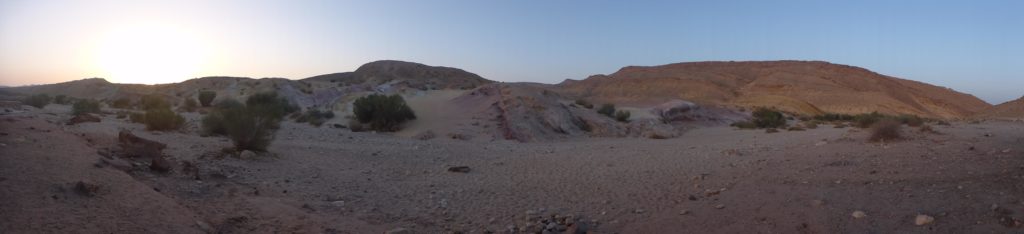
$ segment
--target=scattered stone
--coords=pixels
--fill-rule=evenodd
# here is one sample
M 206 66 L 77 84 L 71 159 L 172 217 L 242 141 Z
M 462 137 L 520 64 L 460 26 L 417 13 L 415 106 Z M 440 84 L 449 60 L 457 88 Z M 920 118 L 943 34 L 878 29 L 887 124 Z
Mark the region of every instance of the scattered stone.
M 999 209 L 999 208 L 998 204 L 993 204 L 990 206 L 990 210 L 995 211 Z
M 254 152 L 249 150 L 245 150 L 238 154 L 238 158 L 240 159 L 247 160 L 255 158 L 258 155 Z
M 203 221 L 196 221 L 196 225 L 202 230 L 205 232 L 210 233 L 211 233 L 214 231 L 212 227 L 207 223 Z
M 410 234 L 414 233 L 410 230 L 405 228 L 394 228 L 396 229 L 392 229 L 384 233 L 387 234 Z
M 780 132 L 777 129 L 773 128 L 769 128 L 764 131 L 767 133 L 775 133 Z
M 857 210 L 852 213 L 852 217 L 857 218 L 855 219 L 860 219 L 866 217 L 866 213 L 863 211 Z
M 341 200 L 337 200 L 339 201 L 334 201 L 330 203 L 332 205 L 330 206 L 339 207 L 343 207 L 345 205 L 345 201 Z
M 450 172 L 461 173 L 467 173 L 471 171 L 470 167 L 466 166 L 455 166 L 447 168 L 449 169 L 446 170 Z
M 1000 152 L 1004 153 L 1010 153 L 1011 151 L 1011 149 L 1006 149 Z
M 819 207 L 824 205 L 826 203 L 822 200 L 812 200 L 811 204 L 815 206 L 819 206 Z
M 690 214 L 690 211 L 688 210 L 681 210 L 679 213 L 679 215 L 686 215 Z
M 80 123 L 91 122 L 101 122 L 100 118 L 91 114 L 81 114 L 83 115 L 78 115 L 72 118 L 68 121 L 67 125 L 75 125 Z
M 633 212 L 636 214 L 641 214 L 645 213 L 645 210 L 643 209 L 635 209 Z
M 934 221 L 934 217 L 928 215 L 920 214 L 915 218 L 915 225 L 920 226 L 921 226 L 933 223 Z
M 714 207 L 717 209 L 724 209 L 726 206 L 723 204 L 719 204 Z
M 164 173 L 171 171 L 173 167 L 170 161 L 165 158 L 164 156 L 153 157 L 149 168 L 154 171 Z
M 424 132 L 423 132 L 416 135 L 415 138 L 421 140 L 428 140 L 432 139 L 436 137 L 436 135 L 433 131 L 429 130 Z
M 100 186 L 96 184 L 90 182 L 84 181 L 78 181 L 75 185 L 75 191 L 81 195 L 89 197 L 92 197 L 96 195 L 100 188 Z

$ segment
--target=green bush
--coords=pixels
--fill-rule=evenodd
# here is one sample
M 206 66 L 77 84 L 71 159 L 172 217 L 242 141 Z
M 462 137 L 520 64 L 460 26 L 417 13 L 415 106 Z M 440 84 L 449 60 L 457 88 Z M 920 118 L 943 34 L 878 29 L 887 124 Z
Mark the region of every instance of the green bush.
M 120 98 L 115 100 L 111 103 L 111 107 L 121 109 L 126 109 L 131 108 L 132 104 L 130 99 L 126 98 Z
M 132 112 L 128 114 L 129 120 L 130 122 L 134 123 L 138 123 L 145 124 L 145 113 L 142 113 Z
M 381 131 L 395 131 L 399 129 L 401 124 L 409 120 L 417 119 L 412 110 L 406 103 L 402 97 L 398 95 L 392 95 L 372 94 L 367 96 L 361 97 L 355 100 L 354 105 L 354 113 L 357 119 L 361 123 L 368 123 L 370 129 Z
M 754 118 L 753 122 L 757 127 L 762 128 L 780 128 L 786 126 L 786 119 L 784 115 L 780 112 L 772 109 L 763 108 L 759 108 L 752 113 L 753 118 Z
M 149 94 L 151 95 L 146 95 L 142 97 L 140 101 L 140 105 L 143 110 L 164 109 L 169 109 L 171 106 L 164 98 L 158 95 L 154 94 Z
M 150 109 L 145 112 L 144 122 L 148 130 L 155 131 L 162 131 L 177 130 L 186 123 L 184 118 L 168 108 L 161 108 L 159 109 Z
M 88 113 L 101 113 L 100 103 L 97 101 L 89 99 L 84 99 L 74 103 L 72 107 L 72 114 L 77 116 Z
M 610 117 L 614 118 L 614 115 L 616 110 L 614 105 L 612 104 L 603 104 L 597 111 L 597 113 Z
M 826 114 L 815 116 L 813 118 L 814 120 L 830 122 L 839 121 L 851 121 L 854 119 L 854 115 L 844 114 L 830 113 L 826 113 Z
M 615 119 L 620 122 L 628 122 L 631 115 L 631 114 L 629 111 L 619 110 L 615 112 Z
M 261 93 L 249 97 L 244 105 L 236 101 L 226 100 L 217 104 L 215 110 L 203 118 L 202 123 L 204 132 L 208 134 L 215 134 L 226 135 L 233 141 L 236 150 L 265 151 L 273 139 L 275 133 L 279 126 L 281 120 L 289 113 L 293 112 L 298 109 L 284 98 L 278 97 L 276 93 Z
M 198 99 L 200 103 L 203 107 L 209 107 L 216 96 L 216 92 L 212 91 L 200 91 L 198 95 Z
M 50 96 L 46 94 L 37 94 L 25 98 L 22 101 L 23 104 L 31 106 L 38 108 L 42 108 L 49 104 L 50 104 L 51 100 Z
M 593 108 L 593 104 L 585 100 L 581 99 L 577 100 L 576 99 L 575 104 L 576 104 L 580 106 L 584 107 L 588 109 L 592 109 Z

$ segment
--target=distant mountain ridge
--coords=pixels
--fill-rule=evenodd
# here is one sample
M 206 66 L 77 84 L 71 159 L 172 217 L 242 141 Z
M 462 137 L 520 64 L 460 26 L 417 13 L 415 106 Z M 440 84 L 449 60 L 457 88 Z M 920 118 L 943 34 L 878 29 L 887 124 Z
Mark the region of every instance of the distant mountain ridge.
M 817 61 L 753 61 L 748 62 L 699 62 L 679 63 L 656 66 L 627 66 L 610 75 L 596 75 L 580 81 L 568 80 L 557 85 L 564 93 L 597 102 L 651 104 L 673 99 L 684 99 L 707 105 L 747 107 L 770 106 L 786 111 L 801 114 L 842 113 L 855 114 L 875 111 L 891 114 L 909 114 L 938 118 L 967 118 L 992 106 L 971 95 L 924 83 L 882 75 L 863 68 Z

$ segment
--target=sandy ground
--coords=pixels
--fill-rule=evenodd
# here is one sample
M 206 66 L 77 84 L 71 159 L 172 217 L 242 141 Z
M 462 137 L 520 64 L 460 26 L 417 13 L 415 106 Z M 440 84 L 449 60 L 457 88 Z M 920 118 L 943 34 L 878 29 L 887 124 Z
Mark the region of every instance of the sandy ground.
M 595 233 L 1021 233 L 1024 216 L 1024 124 L 1009 122 L 961 123 L 935 127 L 941 134 L 920 133 L 914 128 L 903 128 L 907 139 L 886 144 L 866 142 L 867 132 L 850 128 L 838 129 L 828 125 L 806 131 L 773 133 L 718 127 L 694 129 L 677 138 L 661 140 L 634 138 L 590 138 L 553 142 L 520 143 L 509 141 L 482 142 L 447 139 L 420 140 L 373 133 L 355 133 L 340 129 L 285 122 L 268 153 L 252 159 L 210 157 L 231 142 L 219 137 L 200 137 L 194 133 L 158 133 L 143 131 L 141 126 L 106 116 L 102 122 L 65 126 L 66 109 L 57 106 L 26 113 L 11 113 L 0 116 L 0 229 L 12 233 L 142 233 L 379 233 L 401 227 L 417 233 L 505 233 L 531 227 L 533 216 L 571 215 Z M 109 167 L 96 167 L 99 150 L 114 145 L 119 129 L 131 130 L 141 137 L 169 144 L 165 152 L 177 162 L 190 161 L 198 164 L 199 180 L 177 165 L 174 172 L 163 174 L 141 169 L 125 172 Z M 91 197 L 75 194 L 72 184 L 84 179 L 103 186 L 99 193 Z M 934 216 L 934 223 L 918 226 L 913 222 L 918 214 Z M 447 172 L 450 166 L 469 166 L 469 173 Z M 864 218 L 852 218 L 853 211 L 864 211 Z

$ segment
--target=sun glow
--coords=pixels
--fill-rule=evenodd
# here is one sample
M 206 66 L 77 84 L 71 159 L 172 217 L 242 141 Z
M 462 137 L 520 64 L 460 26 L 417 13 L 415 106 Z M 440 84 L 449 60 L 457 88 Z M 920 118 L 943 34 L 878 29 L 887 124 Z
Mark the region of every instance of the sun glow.
M 110 32 L 97 49 L 97 66 L 101 71 L 111 82 L 122 83 L 134 83 L 153 84 L 178 82 L 195 76 L 202 68 L 206 54 L 206 50 L 198 37 L 185 31 L 174 27 L 163 25 L 138 25 L 124 28 Z

